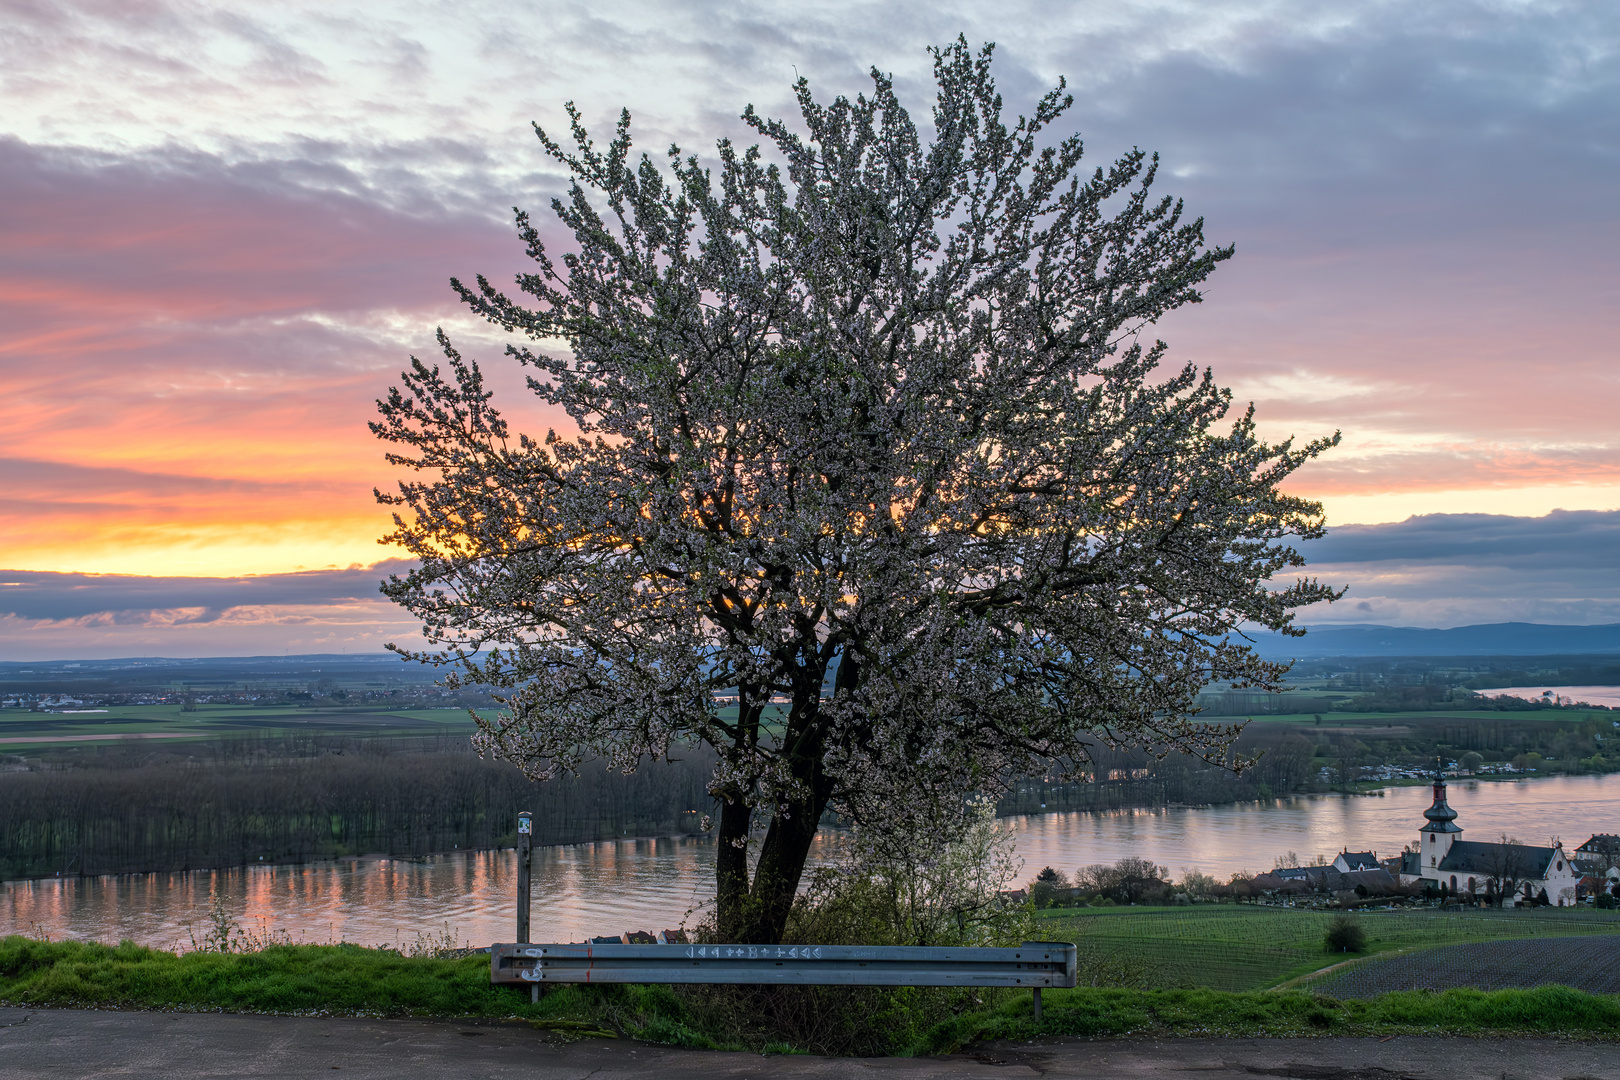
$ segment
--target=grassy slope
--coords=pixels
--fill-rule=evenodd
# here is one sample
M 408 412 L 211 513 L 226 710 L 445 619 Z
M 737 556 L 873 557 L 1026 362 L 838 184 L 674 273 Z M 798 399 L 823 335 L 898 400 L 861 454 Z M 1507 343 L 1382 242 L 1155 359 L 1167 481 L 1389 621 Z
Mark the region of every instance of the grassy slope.
M 522 995 L 489 986 L 487 958 L 444 960 L 403 957 L 395 953 L 352 946 L 287 946 L 240 954 L 194 952 L 180 955 L 126 943 L 115 947 L 79 942 L 42 942 L 15 936 L 0 941 L 0 997 L 12 1002 L 81 1006 L 182 1007 L 236 1011 L 302 1012 L 313 1011 L 445 1015 L 509 1015 Z
M 1268 1037 L 1323 1035 L 1464 1034 L 1554 1034 L 1572 1037 L 1614 1039 L 1620 1031 L 1620 1000 L 1554 986 L 1534 990 L 1485 992 L 1468 990 L 1390 993 L 1372 1001 L 1338 1001 L 1298 991 L 1233 993 L 1210 990 L 1137 991 L 1100 989 L 1046 992 L 1042 1023 L 1033 1023 L 1029 1002 L 1013 999 L 994 1011 L 965 1014 L 934 1029 L 924 1050 L 940 1051 L 984 1039 L 1022 1039 L 1056 1035 L 1106 1037 L 1126 1035 Z
M 15 1004 L 272 1012 L 518 1018 L 569 1036 L 612 1033 L 689 1046 L 793 1049 L 791 1042 L 762 1031 L 740 1043 L 734 1028 L 716 1029 L 669 987 L 560 988 L 533 1005 L 521 991 L 489 986 L 487 960 L 414 958 L 349 946 L 287 946 L 246 954 L 168 953 L 127 944 L 116 947 L 11 937 L 0 940 L 0 1001 Z M 1300 992 L 1232 994 L 1208 990 L 1139 991 L 1096 989 L 1046 992 L 1043 1021 L 1033 1023 L 1029 996 L 1012 992 L 929 1027 L 905 1023 L 904 1012 L 915 991 L 893 991 L 886 1021 L 894 1031 L 886 1048 L 897 1054 L 943 1052 L 980 1039 L 1042 1036 L 1388 1034 L 1411 1032 L 1558 1034 L 1571 1037 L 1612 1038 L 1620 1031 L 1620 1000 L 1553 987 L 1532 991 L 1402 993 L 1367 1002 L 1339 1002 Z
M 1240 905 L 1204 905 L 1178 908 L 1112 908 L 1042 911 L 1043 936 L 1072 942 L 1105 955 L 1136 957 L 1146 966 L 1145 979 L 1154 986 L 1181 988 L 1203 987 L 1235 991 L 1263 989 L 1319 969 L 1335 959 L 1323 952 L 1323 936 L 1334 915 L 1328 912 Z M 1451 912 L 1417 911 L 1371 911 L 1360 914 L 1373 953 L 1479 941 L 1620 932 L 1620 911 Z

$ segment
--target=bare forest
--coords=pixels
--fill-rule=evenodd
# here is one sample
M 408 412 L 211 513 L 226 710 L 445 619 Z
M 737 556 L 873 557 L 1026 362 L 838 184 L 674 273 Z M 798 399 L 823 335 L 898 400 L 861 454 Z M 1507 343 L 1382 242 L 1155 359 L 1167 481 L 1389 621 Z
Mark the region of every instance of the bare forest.
M 512 845 L 519 810 L 533 810 L 538 844 L 574 843 L 615 837 L 693 831 L 710 804 L 704 789 L 713 763 L 701 754 L 627 775 L 595 765 L 548 784 L 532 783 L 509 763 L 482 759 L 466 749 L 465 739 L 427 740 L 261 740 L 217 744 L 191 758 L 110 757 L 0 772 L 0 878 L 208 869 L 260 862 L 299 862 L 373 853 L 401 856 Z
M 694 833 L 715 806 L 706 789 L 714 762 L 708 753 L 693 750 L 627 775 L 591 762 L 576 775 L 533 784 L 509 763 L 478 758 L 461 739 L 261 739 L 221 742 L 181 755 L 111 753 L 41 762 L 15 759 L 0 776 L 0 878 L 193 870 L 274 862 L 300 862 L 374 853 L 400 857 L 512 845 L 518 811 L 533 810 L 537 844 L 563 844 L 632 836 Z M 1070 783 L 1026 782 L 1007 794 L 997 807 L 1002 814 L 1235 801 L 1278 795 L 1309 787 L 1313 741 L 1297 733 L 1251 728 L 1236 747 L 1244 755 L 1264 751 L 1258 764 L 1240 775 L 1180 753 L 1158 762 L 1145 755 L 1099 750 L 1090 780 Z

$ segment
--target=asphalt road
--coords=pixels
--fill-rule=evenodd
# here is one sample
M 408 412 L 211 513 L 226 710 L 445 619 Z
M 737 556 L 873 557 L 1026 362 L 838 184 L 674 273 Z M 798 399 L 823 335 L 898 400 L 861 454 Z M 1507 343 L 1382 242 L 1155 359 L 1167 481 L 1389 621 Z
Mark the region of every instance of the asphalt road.
M 1088 1080 L 1186 1076 L 1200 1080 L 1291 1078 L 1298 1080 L 1518 1080 L 1620 1080 L 1620 1044 L 1448 1038 L 1110 1041 L 1073 1040 L 985 1045 L 972 1053 L 925 1059 L 837 1059 L 701 1052 L 599 1038 L 559 1044 L 525 1025 L 102 1011 L 0 1009 L 0 1078 L 81 1077 L 160 1077 L 171 1080 L 211 1077 L 293 1078 L 336 1077 L 422 1079 L 523 1077 L 532 1080 L 597 1080 L 654 1076 L 661 1080 L 827 1080 L 844 1077 L 903 1080 L 958 1078 L 1084 1077 Z

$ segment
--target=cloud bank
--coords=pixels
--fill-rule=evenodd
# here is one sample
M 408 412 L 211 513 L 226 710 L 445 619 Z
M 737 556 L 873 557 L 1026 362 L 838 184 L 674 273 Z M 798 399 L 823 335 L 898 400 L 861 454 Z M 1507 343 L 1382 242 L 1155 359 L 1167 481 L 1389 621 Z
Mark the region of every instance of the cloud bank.
M 12 660 L 105 658 L 136 655 L 184 656 L 377 651 L 385 642 L 420 643 L 418 624 L 377 593 L 380 581 L 409 567 L 408 561 L 386 560 L 369 566 L 229 578 L 95 574 L 0 570 L 0 655 Z
M 1485 515 L 1426 515 L 1393 524 L 1336 528 L 1321 540 L 1304 545 L 1311 575 L 1349 588 L 1346 596 L 1336 603 L 1303 609 L 1297 620 L 1304 624 L 1339 622 L 1374 623 L 1396 626 L 1447 627 L 1504 622 L 1523 622 L 1590 625 L 1620 622 L 1620 512 L 1560 512 L 1536 518 Z
M 412 564 L 402 560 L 388 560 L 371 566 L 232 578 L 194 577 L 156 577 L 0 570 L 0 614 L 41 621 L 63 621 L 95 616 L 148 616 L 156 612 L 189 609 L 206 613 L 198 621 L 211 621 L 234 609 L 245 607 L 318 607 L 378 599 L 379 582 L 392 574 L 403 574 Z
M 241 655 L 378 649 L 385 641 L 418 642 L 419 625 L 377 594 L 378 581 L 410 564 L 389 559 L 370 566 L 239 577 L 151 576 L 0 570 L 0 654 L 9 659 L 98 658 L 138 655 Z M 1363 624 L 1439 628 L 1511 622 L 1592 625 L 1620 623 L 1620 512 L 1559 512 L 1536 518 L 1484 515 L 1428 515 L 1393 524 L 1342 527 L 1304 546 L 1311 574 L 1349 589 L 1342 601 L 1301 610 L 1297 621 L 1305 625 Z

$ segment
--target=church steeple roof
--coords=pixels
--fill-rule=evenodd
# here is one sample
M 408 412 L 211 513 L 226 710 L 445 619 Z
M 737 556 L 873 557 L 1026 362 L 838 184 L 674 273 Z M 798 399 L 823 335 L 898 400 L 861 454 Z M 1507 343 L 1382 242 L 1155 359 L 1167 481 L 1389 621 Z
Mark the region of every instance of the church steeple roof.
M 1430 833 L 1460 833 L 1462 829 L 1454 824 L 1457 814 L 1449 805 L 1446 798 L 1446 787 L 1442 773 L 1437 765 L 1433 788 L 1433 804 L 1423 812 L 1428 822 L 1420 831 Z

